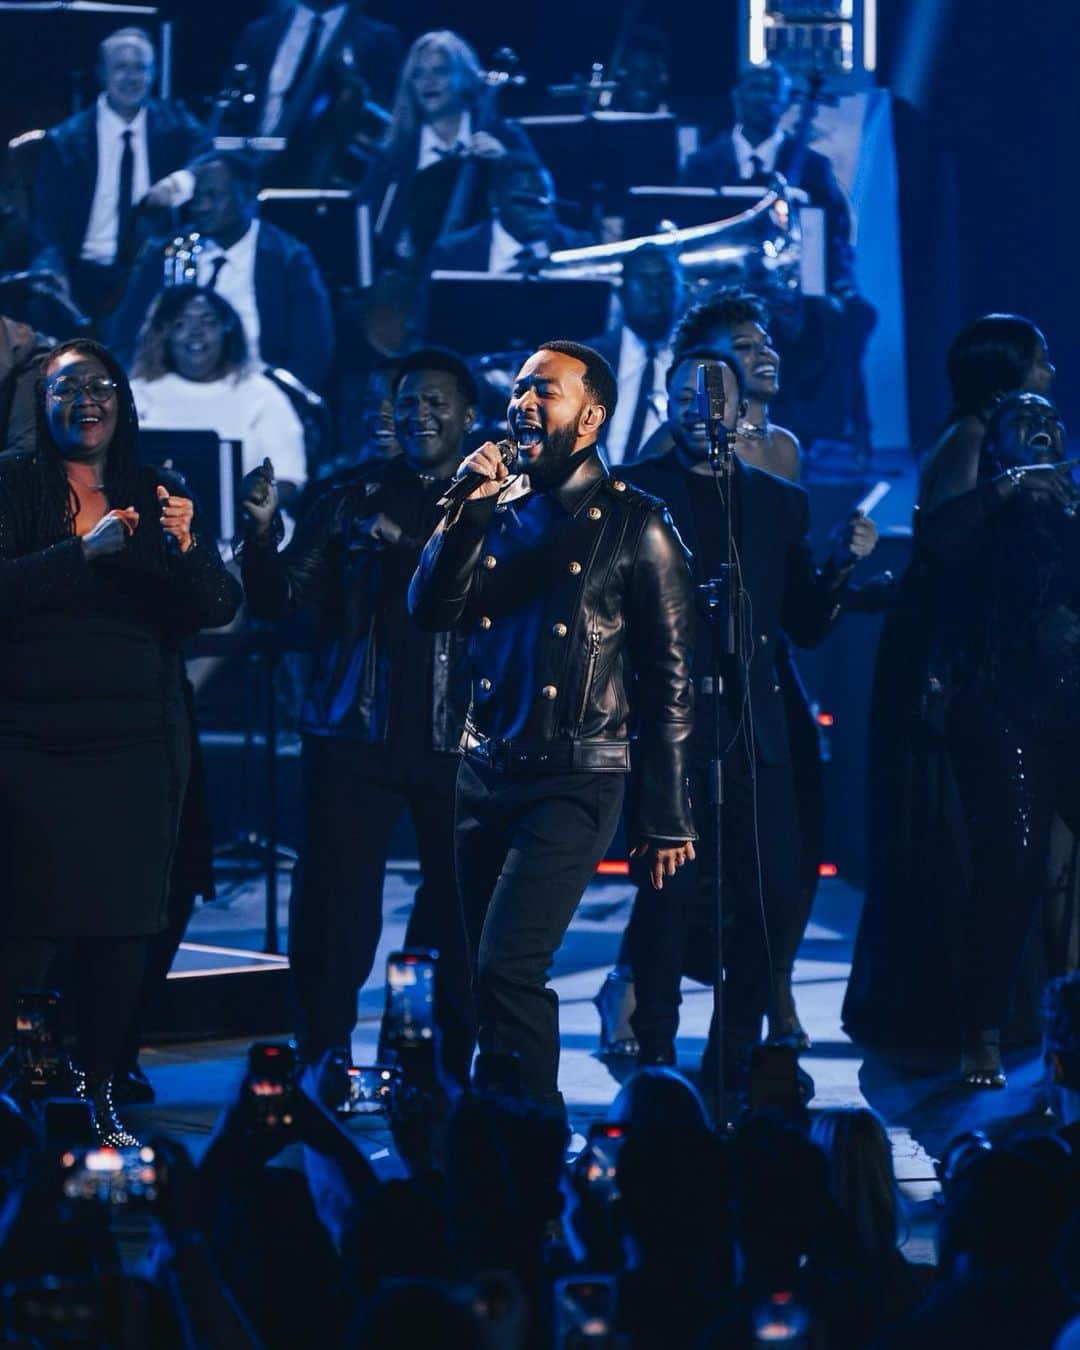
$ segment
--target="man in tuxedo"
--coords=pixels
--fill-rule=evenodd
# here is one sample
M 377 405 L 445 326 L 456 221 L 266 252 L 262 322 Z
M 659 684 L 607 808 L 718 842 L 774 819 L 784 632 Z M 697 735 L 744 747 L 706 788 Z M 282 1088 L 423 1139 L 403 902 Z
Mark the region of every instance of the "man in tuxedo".
M 193 164 L 194 193 L 187 207 L 187 222 L 202 235 L 203 246 L 197 257 L 197 284 L 219 291 L 241 317 L 252 359 L 267 365 L 283 367 L 312 389 L 322 388 L 332 368 L 334 351 L 333 324 L 329 296 L 313 256 L 301 241 L 257 217 L 257 173 L 253 158 L 242 153 L 210 151 Z M 122 301 L 112 319 L 112 345 L 122 360 L 130 361 L 139 330 L 161 286 L 163 238 L 149 243 L 143 251 Z
M 528 273 L 541 266 L 553 251 L 586 246 L 596 242 L 589 234 L 561 225 L 556 217 L 554 185 L 549 171 L 530 155 L 520 152 L 509 152 L 491 163 L 490 220 L 449 235 L 435 245 L 429 256 L 429 269 L 499 273 Z
M 794 139 L 779 126 L 791 103 L 792 87 L 788 72 L 778 63 L 770 62 L 746 70 L 733 90 L 732 99 L 737 120 L 736 125 L 688 158 L 679 179 L 684 185 L 715 188 L 742 183 L 766 187 L 775 173 L 789 177 L 799 149 Z M 851 221 L 848 204 L 827 157 L 808 147 L 794 175 L 814 206 L 824 209 L 826 224 L 827 280 L 830 293 L 840 295 L 855 289 Z
M 286 134 L 309 118 L 315 105 L 325 97 L 328 76 L 338 60 L 348 62 L 350 70 L 367 82 L 373 100 L 385 106 L 390 102 L 402 56 L 402 44 L 397 28 L 362 15 L 360 5 L 313 0 L 307 3 L 288 4 L 279 11 L 253 21 L 243 28 L 233 53 L 233 62 L 246 65 L 252 74 L 256 98 L 249 111 L 250 122 L 242 130 L 266 136 Z
M 122 292 L 137 250 L 137 213 L 154 206 L 168 206 L 183 197 L 183 185 L 170 177 L 206 146 L 205 129 L 179 107 L 150 97 L 155 73 L 155 50 L 150 36 L 140 28 L 123 28 L 111 34 L 100 44 L 98 72 L 103 91 L 93 105 L 50 130 L 42 146 L 32 197 L 34 223 L 41 247 L 33 268 L 51 271 L 67 283 L 78 306 L 97 318 L 107 313 Z
M 823 210 L 825 229 L 826 296 L 804 297 L 799 305 L 780 295 L 765 296 L 773 312 L 774 330 L 787 374 L 784 388 L 773 410 L 807 446 L 820 437 L 852 440 L 858 453 L 867 453 L 869 433 L 861 374 L 862 353 L 875 321 L 875 311 L 857 291 L 850 208 L 827 157 L 798 143 L 779 125 L 791 102 L 791 79 L 783 66 L 772 61 L 746 70 L 732 92 L 737 124 L 687 159 L 680 180 L 684 185 L 716 188 L 739 183 L 767 186 L 778 172 L 806 192 L 812 205 Z
M 682 306 L 684 288 L 681 270 L 672 250 L 645 243 L 628 256 L 623 263 L 621 290 L 621 323 L 598 344 L 616 372 L 620 399 L 608 429 L 603 449 L 610 465 L 628 464 L 637 459 L 643 445 L 662 423 L 667 400 L 664 378 L 672 360 L 672 332 Z

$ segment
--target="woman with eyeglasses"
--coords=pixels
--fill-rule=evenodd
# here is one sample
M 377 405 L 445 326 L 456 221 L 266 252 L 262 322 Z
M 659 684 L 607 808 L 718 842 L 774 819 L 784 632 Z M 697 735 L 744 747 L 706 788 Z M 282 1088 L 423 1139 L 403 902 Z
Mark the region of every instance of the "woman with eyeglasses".
M 307 477 L 303 426 L 286 394 L 251 362 L 240 317 L 219 293 L 190 284 L 163 289 L 152 307 L 140 334 L 130 382 L 142 429 L 214 430 L 224 439 L 242 442 L 242 471 L 246 473 L 270 457 L 274 463 L 279 489 L 286 483 L 285 497 L 303 487 Z
M 11 1037 L 18 991 L 59 983 L 75 1014 L 79 1071 L 75 1080 L 90 1095 L 98 1139 L 111 1144 L 135 1142 L 116 1116 L 112 1086 L 141 987 L 147 943 L 165 924 L 168 880 L 189 769 L 190 743 L 180 644 L 191 633 L 230 622 L 241 600 L 240 588 L 223 566 L 212 536 L 203 534 L 191 500 L 177 478 L 137 462 L 137 420 L 128 382 L 118 362 L 99 344 L 79 338 L 56 347 L 41 367 L 36 448 L 0 459 L 0 1044 Z

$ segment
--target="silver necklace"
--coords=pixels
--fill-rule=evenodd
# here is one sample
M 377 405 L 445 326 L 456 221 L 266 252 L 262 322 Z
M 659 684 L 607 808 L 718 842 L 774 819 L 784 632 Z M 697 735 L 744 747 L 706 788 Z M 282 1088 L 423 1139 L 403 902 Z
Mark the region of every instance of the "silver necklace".
M 764 441 L 770 436 L 772 428 L 768 421 L 759 426 L 746 420 L 739 420 L 736 425 L 736 435 L 745 440 L 755 440 Z

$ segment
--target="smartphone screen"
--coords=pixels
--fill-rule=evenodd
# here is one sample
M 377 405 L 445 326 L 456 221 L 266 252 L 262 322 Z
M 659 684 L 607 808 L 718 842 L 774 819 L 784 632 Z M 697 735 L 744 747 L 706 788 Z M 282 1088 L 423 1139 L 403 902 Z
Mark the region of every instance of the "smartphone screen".
M 617 1194 L 616 1176 L 619 1153 L 626 1137 L 625 1126 L 614 1122 L 595 1122 L 589 1129 L 588 1141 L 579 1159 L 578 1168 L 589 1187 L 611 1197 Z
M 346 1070 L 348 1078 L 348 1097 L 337 1110 L 344 1115 L 377 1113 L 387 1109 L 394 1084 L 399 1075 L 397 1069 L 387 1066 L 348 1066 Z
M 131 1209 L 152 1204 L 158 1197 L 160 1190 L 160 1173 L 156 1152 L 148 1146 L 115 1149 L 111 1148 L 67 1149 L 61 1156 L 63 1194 L 70 1199 L 98 1203 Z
M 595 1350 L 599 1347 L 612 1347 L 615 1343 L 615 1282 L 612 1276 L 595 1275 L 559 1279 L 555 1285 L 556 1324 L 557 1330 L 556 1345 L 559 1350 Z
M 66 1066 L 60 1023 L 60 995 L 54 991 L 28 991 L 18 994 L 16 1001 L 15 1028 L 15 1053 L 18 1073 L 26 1086 L 43 1089 L 55 1083 Z
M 296 1063 L 295 1046 L 290 1042 L 257 1042 L 250 1047 L 246 1089 L 252 1099 L 258 1126 L 265 1129 L 287 1128 L 293 1124 L 295 1115 L 294 1099 Z
M 437 952 L 418 949 L 391 953 L 387 962 L 385 1036 L 391 1045 L 407 1045 L 431 1040 L 434 1035 L 434 993 Z

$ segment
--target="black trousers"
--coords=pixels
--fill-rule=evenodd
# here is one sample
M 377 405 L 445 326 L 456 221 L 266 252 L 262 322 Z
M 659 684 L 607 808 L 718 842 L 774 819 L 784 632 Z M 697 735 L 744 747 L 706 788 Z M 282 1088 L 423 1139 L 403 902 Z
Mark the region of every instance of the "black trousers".
M 962 1023 L 966 1034 L 1001 1026 L 1006 1016 L 1012 986 L 1019 969 L 1024 943 L 1039 904 L 1046 896 L 1051 822 L 1056 811 L 1074 833 L 1080 826 L 1080 726 L 1034 726 L 1029 716 L 1019 722 L 1005 709 L 980 708 L 973 702 L 951 714 L 947 729 L 950 754 L 962 805 L 971 850 L 972 884 L 959 897 L 955 944 Z
M 800 881 L 800 842 L 792 765 L 758 765 L 756 818 L 750 763 L 741 752 L 725 759 L 723 827 L 724 887 L 724 1008 L 726 1049 L 737 1058 L 760 1039 L 762 1018 L 768 1004 L 772 971 L 792 962 L 806 919 L 806 892 Z M 687 933 L 716 935 L 713 896 L 715 820 L 711 807 L 706 766 L 696 766 L 690 781 L 699 835 L 696 861 L 687 864 L 657 892 L 635 868 L 638 887 L 628 932 L 628 946 L 634 976 L 636 1008 L 631 1020 L 638 1041 L 646 1054 L 672 1046 L 678 1029 L 681 977 L 684 970 L 710 983 L 716 976 L 715 942 L 688 961 Z M 756 840 L 760 850 L 760 891 Z
M 474 1035 L 464 928 L 454 869 L 454 791 L 458 760 L 455 755 L 434 753 L 407 757 L 383 747 L 369 747 L 339 738 L 308 736 L 304 741 L 302 758 L 305 823 L 303 848 L 294 876 L 290 905 L 289 954 L 299 1008 L 299 1036 L 304 1057 L 313 1061 L 330 1047 L 347 1045 L 356 1019 L 356 995 L 371 972 L 382 927 L 382 897 L 387 853 L 394 828 L 404 810 L 411 812 L 417 839 L 421 876 L 406 934 L 406 944 L 439 949 L 436 996 L 445 1067 L 460 1080 L 467 1077 Z
M 626 783 L 622 774 L 578 773 L 514 779 L 463 761 L 458 777 L 456 850 L 458 874 L 473 960 L 480 1051 L 517 1052 L 524 1091 L 539 1099 L 556 1101 L 559 1052 L 558 998 L 547 985 L 551 963 L 582 895 L 610 843 L 617 825 Z

